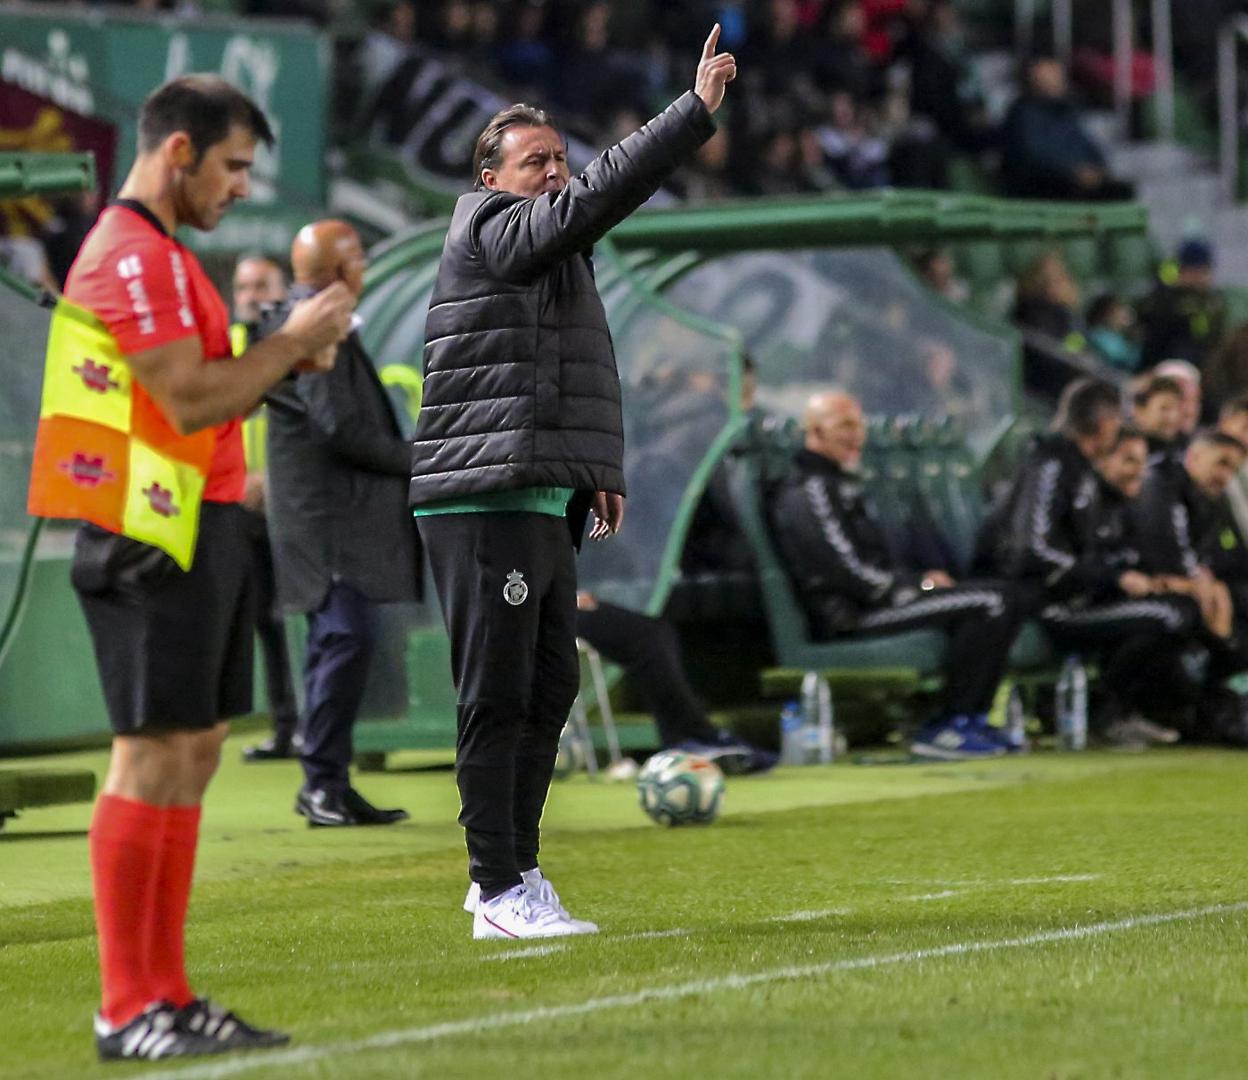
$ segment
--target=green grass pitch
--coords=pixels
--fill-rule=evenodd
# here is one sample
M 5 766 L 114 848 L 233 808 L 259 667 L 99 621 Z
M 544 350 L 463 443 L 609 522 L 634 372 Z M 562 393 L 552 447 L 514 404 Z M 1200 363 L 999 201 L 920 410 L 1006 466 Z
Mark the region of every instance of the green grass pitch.
M 139 1066 L 96 1064 L 89 1029 L 97 991 L 85 839 L 88 805 L 29 811 L 0 835 L 0 1080 L 109 1076 L 290 1078 L 675 1077 L 945 1078 L 1244 1077 L 1248 1069 L 1248 755 L 1210 752 L 1049 755 L 970 765 L 806 768 L 729 781 L 724 816 L 708 829 L 662 830 L 641 816 L 633 788 L 576 778 L 556 786 L 548 809 L 543 864 L 574 913 L 601 922 L 601 936 L 534 943 L 474 942 L 461 903 L 466 882 L 451 774 L 410 769 L 361 778 L 360 787 L 379 804 L 407 806 L 413 821 L 390 829 L 309 831 L 291 811 L 298 770 L 288 763 L 242 766 L 235 737 L 209 796 L 188 938 L 194 985 L 257 1022 L 287 1027 L 295 1038 L 288 1051 Z M 104 766 L 103 753 L 49 759 L 46 764 Z

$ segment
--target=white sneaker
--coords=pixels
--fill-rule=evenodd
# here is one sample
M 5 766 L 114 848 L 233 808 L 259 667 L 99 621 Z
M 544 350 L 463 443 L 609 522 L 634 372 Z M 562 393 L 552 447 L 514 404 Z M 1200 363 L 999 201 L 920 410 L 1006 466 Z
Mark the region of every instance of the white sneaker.
M 560 916 L 575 927 L 578 933 L 597 933 L 599 929 L 596 923 L 573 918 L 563 906 L 557 893 L 550 882 L 544 876 L 539 867 L 522 873 L 525 885 L 534 891 L 538 899 L 554 908 Z M 475 914 L 480 903 L 480 887 L 478 883 L 472 882 L 463 901 L 463 910 L 471 914 Z
M 573 935 L 581 932 L 549 905 L 543 902 L 522 883 L 490 900 L 478 902 L 474 916 L 473 939 L 525 939 Z
M 536 867 L 521 874 L 525 884 L 540 900 L 555 909 L 561 917 L 575 927 L 578 933 L 592 934 L 599 931 L 597 924 L 592 922 L 573 918 L 562 904 L 558 895 L 550 881 L 545 878 L 540 868 Z

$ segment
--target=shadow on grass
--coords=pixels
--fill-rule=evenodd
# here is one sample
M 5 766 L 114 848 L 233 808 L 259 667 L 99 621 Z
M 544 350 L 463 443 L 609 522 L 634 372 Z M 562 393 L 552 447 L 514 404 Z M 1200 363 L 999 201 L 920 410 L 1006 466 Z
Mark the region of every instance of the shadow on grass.
M 43 831 L 37 832 L 18 832 L 0 831 L 0 845 L 23 841 L 69 839 L 81 839 L 86 838 L 88 834 L 87 829 L 77 830 Z

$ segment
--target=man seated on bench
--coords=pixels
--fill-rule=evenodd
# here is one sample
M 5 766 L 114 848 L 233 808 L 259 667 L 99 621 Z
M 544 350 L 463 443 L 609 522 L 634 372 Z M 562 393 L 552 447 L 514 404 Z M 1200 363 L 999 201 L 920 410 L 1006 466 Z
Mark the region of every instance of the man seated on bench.
M 917 756 L 945 760 L 995 756 L 1005 752 L 1006 743 L 987 722 L 987 715 L 1021 623 L 1020 612 L 1010 586 L 984 582 L 957 583 L 942 569 L 917 570 L 900 564 L 864 491 L 858 471 L 866 431 L 860 403 L 844 391 L 813 395 L 804 413 L 804 448 L 798 453 L 789 475 L 768 494 L 768 517 L 777 546 L 804 607 L 812 636 L 823 641 L 846 635 L 882 635 L 927 628 L 943 631 L 948 637 L 941 704 L 935 717 L 913 737 L 912 752 Z
M 1248 746 L 1248 703 L 1223 686 L 1227 679 L 1248 669 L 1248 650 L 1242 637 L 1242 612 L 1236 612 L 1235 596 L 1242 602 L 1246 573 L 1242 542 L 1226 497 L 1229 484 L 1244 463 L 1247 451 L 1237 437 L 1219 430 L 1198 430 L 1175 470 L 1150 475 L 1134 508 L 1145 566 L 1199 602 L 1209 631 L 1201 641 L 1207 656 L 1206 686 L 1190 735 L 1200 740 Z
M 989 519 L 997 526 L 980 548 L 994 547 L 997 564 L 1036 594 L 1041 621 L 1060 650 L 1095 654 L 1100 660 L 1102 704 L 1090 723 L 1094 731 L 1112 740 L 1125 721 L 1155 713 L 1159 706 L 1179 706 L 1189 697 L 1205 700 L 1218 693 L 1208 678 L 1208 644 L 1214 636 L 1207 627 L 1200 603 L 1194 597 L 1174 594 L 1169 584 L 1140 569 L 1125 568 L 1106 551 L 1106 540 L 1116 508 L 1107 500 L 1096 466 L 1118 446 L 1122 420 L 1119 393 L 1110 385 L 1091 379 L 1079 379 L 1066 386 L 1051 433 L 1038 438 L 1027 453 L 1011 490 Z M 1169 740 L 1163 728 L 1153 728 L 1157 738 L 1138 738 L 1146 729 L 1132 723 L 1128 742 Z

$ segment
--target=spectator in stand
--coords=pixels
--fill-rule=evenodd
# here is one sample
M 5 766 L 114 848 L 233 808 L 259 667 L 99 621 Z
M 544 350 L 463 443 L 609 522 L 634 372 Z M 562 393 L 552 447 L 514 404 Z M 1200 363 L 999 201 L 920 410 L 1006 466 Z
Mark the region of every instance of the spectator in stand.
M 1134 193 L 1131 184 L 1109 177 L 1103 152 L 1081 126 L 1078 111 L 1069 98 L 1065 68 L 1053 57 L 1040 57 L 1029 63 L 1026 90 L 1010 109 L 1002 128 L 1002 175 L 1007 193 L 1017 197 L 1096 200 L 1130 199 Z
M 1132 398 L 1133 422 L 1147 438 L 1151 468 L 1177 467 L 1187 443 L 1183 430 L 1183 387 L 1177 380 L 1163 375 L 1154 375 L 1146 379 Z
M 896 44 L 904 38 L 907 24 L 906 15 L 914 0 L 859 0 L 865 17 L 866 29 L 863 40 L 866 50 L 876 63 L 883 66 L 892 60 Z
M 750 31 L 747 70 L 757 77 L 762 94 L 800 102 L 808 107 L 813 106 L 815 98 L 813 73 L 815 52 L 809 34 L 801 28 L 799 6 L 796 0 L 768 0 L 757 24 Z
M 822 93 L 846 92 L 856 101 L 866 101 L 875 91 L 878 76 L 871 58 L 864 47 L 863 40 L 866 30 L 866 17 L 858 0 L 840 0 L 830 5 L 824 17 L 824 38 L 815 50 L 813 73 L 816 86 Z
M 609 661 L 621 665 L 633 680 L 656 724 L 662 747 L 686 750 L 716 761 L 727 774 L 764 772 L 775 766 L 778 756 L 745 743 L 713 725 L 684 672 L 679 636 L 671 623 L 598 600 L 593 593 L 583 590 L 577 592 L 576 634 Z
M 495 65 L 500 75 L 512 85 L 521 99 L 532 96 L 532 91 L 543 92 L 550 86 L 555 62 L 554 53 L 545 35 L 548 7 L 539 0 L 522 0 L 512 8 L 509 21 L 500 37 L 495 56 Z
M 1079 287 L 1069 272 L 1060 253 L 1053 251 L 1041 255 L 1019 281 L 1013 321 L 1022 328 L 1043 334 L 1063 344 L 1074 334 L 1079 333 Z
M 827 122 L 820 126 L 816 134 L 827 165 L 836 179 L 845 188 L 851 190 L 866 190 L 888 186 L 890 179 L 888 164 L 889 149 L 886 143 L 871 133 L 865 121 L 866 111 L 859 107 L 847 93 L 839 92 L 832 95 L 829 103 Z
M 970 297 L 970 291 L 965 282 L 956 277 L 955 266 L 952 256 L 946 249 L 932 248 L 919 252 L 914 258 L 914 269 L 926 285 L 943 298 L 953 303 L 960 304 L 967 302 Z
M 1202 412 L 1202 389 L 1203 381 L 1200 370 L 1187 360 L 1167 360 L 1153 368 L 1152 374 L 1173 379 L 1180 384 L 1183 395 L 1181 430 L 1184 435 L 1190 436 L 1197 430 Z
M 397 69 L 416 41 L 417 11 L 413 0 L 395 0 L 376 9 L 359 55 L 359 72 L 363 91 L 367 97 L 376 92 Z
M 919 24 L 909 46 L 911 70 L 911 107 L 914 114 L 930 117 L 949 144 L 964 152 L 979 153 L 993 146 L 996 140 L 996 132 L 987 113 L 982 89 L 966 54 L 964 34 L 959 14 L 953 0 L 933 0 Z
M 1131 373 L 1138 371 L 1141 363 L 1141 347 L 1132 334 L 1135 324 L 1135 314 L 1130 304 L 1115 294 L 1107 293 L 1096 298 L 1088 308 L 1086 319 L 1087 325 L 1086 337 L 1088 345 L 1101 360 L 1120 371 Z
M 1140 304 L 1139 317 L 1143 332 L 1143 362 L 1146 367 L 1171 359 L 1183 359 L 1201 369 L 1222 340 L 1226 322 L 1226 301 L 1213 285 L 1214 251 L 1206 240 L 1190 239 L 1182 244 L 1177 254 L 1177 276 L 1173 284 L 1160 283 Z
M 580 11 L 575 20 L 572 40 L 558 61 L 554 75 L 554 99 L 565 111 L 601 123 L 622 108 L 629 108 L 642 115 L 649 115 L 649 103 L 641 90 L 643 83 L 640 74 L 619 49 L 613 47 L 610 35 L 611 5 L 605 0 L 596 0 Z

